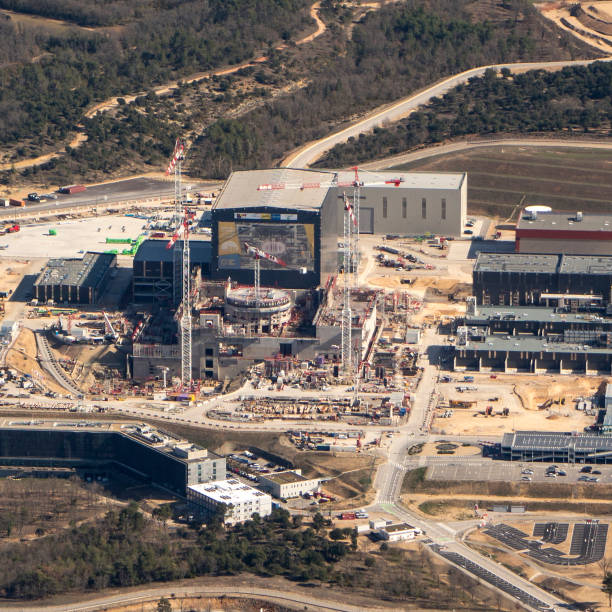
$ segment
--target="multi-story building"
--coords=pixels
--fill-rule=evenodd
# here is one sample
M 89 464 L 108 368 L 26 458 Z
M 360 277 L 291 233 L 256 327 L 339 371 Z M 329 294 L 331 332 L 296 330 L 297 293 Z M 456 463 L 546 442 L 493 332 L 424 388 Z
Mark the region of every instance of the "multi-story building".
M 127 423 L 68 421 L 12 421 L 6 418 L 0 425 L 0 465 L 17 465 L 98 469 L 123 469 L 150 483 L 158 485 L 184 495 L 188 486 L 223 478 L 227 475 L 225 458 L 175 436 L 141 423 Z
M 257 514 L 261 517 L 268 516 L 272 510 L 272 503 L 270 495 L 258 490 L 235 479 L 221 480 L 205 484 L 191 485 L 187 488 L 187 499 L 197 507 L 202 514 L 209 515 L 216 513 L 221 507 L 224 511 L 224 524 L 232 524 L 251 519 L 253 514 Z

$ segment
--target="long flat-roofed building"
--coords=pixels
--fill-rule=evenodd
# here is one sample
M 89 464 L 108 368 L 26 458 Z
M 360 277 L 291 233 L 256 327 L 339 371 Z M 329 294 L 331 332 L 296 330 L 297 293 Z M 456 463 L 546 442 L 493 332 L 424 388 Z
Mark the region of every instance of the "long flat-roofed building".
M 141 423 L 119 423 L 92 421 L 41 420 L 37 421 L 3 419 L 0 423 L 0 465 L 92 468 L 115 467 L 126 470 L 147 481 L 184 495 L 188 485 L 208 482 L 226 476 L 225 458 L 176 436 Z
M 516 230 L 515 249 L 517 253 L 539 253 L 587 255 L 612 255 L 612 214 L 574 213 L 558 212 L 534 213 L 524 212 L 519 220 Z
M 189 486 L 187 490 L 187 499 L 206 514 L 213 514 L 221 507 L 225 509 L 224 524 L 232 524 L 251 519 L 253 514 L 257 514 L 261 517 L 268 516 L 272 510 L 271 496 L 235 479 L 229 479 L 203 484 Z
M 473 271 L 473 292 L 478 304 L 511 305 L 532 305 L 545 304 L 554 306 L 560 301 L 572 301 L 576 302 L 594 300 L 604 306 L 610 303 L 612 282 L 612 257 L 592 256 L 512 253 L 508 254 L 480 252 L 478 256 Z
M 93 304 L 99 300 L 110 276 L 112 268 L 116 265 L 116 255 L 109 253 L 86 252 L 82 258 L 54 258 L 50 259 L 39 275 L 34 283 L 35 296 L 42 304 L 50 300 L 56 303 Z
M 289 288 L 308 288 L 324 284 L 337 269 L 337 239 L 343 234 L 344 194 L 352 199 L 354 172 L 321 171 L 281 168 L 232 173 L 219 195 L 212 209 L 213 259 L 212 274 L 215 279 L 232 279 L 245 284 L 253 281 L 253 260 L 245 253 L 244 242 L 249 243 L 283 260 L 285 266 L 261 260 L 261 286 Z M 359 227 L 361 233 L 416 235 L 427 233 L 460 236 L 466 220 L 467 202 L 467 175 L 463 173 L 449 173 L 363 172 L 361 176 Z
M 605 436 L 564 432 L 518 431 L 504 434 L 501 444 L 501 457 L 506 460 L 519 461 L 535 461 L 581 463 L 612 463 L 612 436 Z

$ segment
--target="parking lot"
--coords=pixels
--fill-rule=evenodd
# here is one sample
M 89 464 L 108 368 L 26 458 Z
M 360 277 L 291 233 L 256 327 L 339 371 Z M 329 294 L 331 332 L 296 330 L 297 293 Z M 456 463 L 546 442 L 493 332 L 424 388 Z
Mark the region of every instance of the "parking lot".
M 548 477 L 545 470 L 551 465 L 547 463 L 512 463 L 504 461 L 480 461 L 471 462 L 463 461 L 456 463 L 452 462 L 428 466 L 428 479 L 440 480 L 509 481 L 522 481 L 523 477 L 531 478 L 531 482 L 555 482 L 564 483 L 569 482 L 576 483 L 581 476 L 597 478 L 599 482 L 592 482 L 592 484 L 612 484 L 612 465 L 606 465 L 591 466 L 593 471 L 598 471 L 602 474 L 589 474 L 579 472 L 584 466 L 579 465 L 557 464 L 558 469 L 567 472 L 565 476 Z M 533 470 L 533 474 L 521 474 L 524 469 Z

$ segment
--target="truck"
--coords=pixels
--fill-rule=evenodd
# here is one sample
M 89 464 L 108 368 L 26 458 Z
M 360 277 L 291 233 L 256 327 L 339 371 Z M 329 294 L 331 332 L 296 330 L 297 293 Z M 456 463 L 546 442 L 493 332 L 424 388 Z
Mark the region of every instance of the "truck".
M 9 207 L 10 205 L 10 199 L 6 198 L 0 198 L 0 207 Z
M 82 185 L 70 185 L 66 186 L 63 186 L 59 188 L 59 192 L 63 194 L 72 194 L 82 192 L 86 190 L 86 186 Z
M 354 512 L 343 512 L 345 513 L 341 513 L 340 518 L 342 520 L 352 520 L 356 519 L 356 513 Z
M 20 231 L 20 226 L 17 224 L 10 224 L 5 227 L 5 232 L 8 233 L 15 233 Z

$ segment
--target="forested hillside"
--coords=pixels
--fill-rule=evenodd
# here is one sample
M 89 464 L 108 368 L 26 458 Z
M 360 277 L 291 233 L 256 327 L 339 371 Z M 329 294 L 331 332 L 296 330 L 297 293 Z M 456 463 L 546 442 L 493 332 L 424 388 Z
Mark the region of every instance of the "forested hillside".
M 162 168 L 178 134 L 192 141 L 186 169 L 194 175 L 223 178 L 232 170 L 275 165 L 289 150 L 338 127 L 363 112 L 406 95 L 442 77 L 476 65 L 507 61 L 593 57 L 593 51 L 542 19 L 526 0 L 407 0 L 373 10 L 355 24 L 354 11 L 338 0 L 324 0 L 320 6 L 328 27 L 323 35 L 303 46 L 290 44 L 315 26 L 308 13 L 311 0 L 148 0 L 100 2 L 93 0 L 0 0 L 0 5 L 38 15 L 35 27 L 21 22 L 23 15 L 9 15 L 0 44 L 0 154 L 6 164 L 64 148 L 74 137 L 78 125 L 88 141 L 42 166 L 0 173 L 0 182 L 7 185 L 34 180 L 41 184 L 99 180 L 109 177 Z M 264 52 L 267 60 L 230 75 L 217 76 L 173 89 L 169 95 L 157 96 L 150 88 L 190 74 L 251 59 Z M 106 113 L 87 118 L 84 111 L 98 101 L 139 92 L 143 95 Z M 40 25 L 48 17 L 59 18 L 82 25 Z M 275 48 L 283 40 L 289 42 L 283 49 Z
M 442 97 L 433 100 L 426 107 L 391 127 L 375 129 L 373 133 L 363 135 L 345 144 L 337 145 L 315 165 L 322 167 L 342 167 L 403 152 L 419 145 L 437 143 L 447 139 L 476 134 L 558 132 L 596 133 L 605 136 L 612 136 L 612 63 L 597 62 L 585 67 L 568 67 L 558 72 L 535 71 L 514 75 L 505 70 L 498 77 L 492 69 L 482 77 L 471 79 L 468 85 L 460 85 Z
M 212 125 L 194 145 L 194 154 L 206 175 L 223 178 L 230 169 L 245 169 L 270 166 L 294 147 L 325 134 L 334 126 L 355 114 L 406 95 L 440 78 L 478 65 L 526 60 L 571 58 L 591 55 L 566 35 L 551 31 L 527 0 L 508 0 L 504 2 L 461 0 L 408 0 L 368 15 L 353 31 L 352 39 L 331 59 L 318 67 L 307 87 L 263 106 L 237 119 L 223 119 Z
M 222 65 L 230 65 L 250 57 L 258 50 L 289 37 L 309 23 L 307 11 L 308 0 L 213 0 L 207 2 L 178 0 L 162 3 L 163 10 L 144 10 L 161 4 L 143 0 L 139 2 L 110 2 L 109 11 L 124 8 L 134 18 L 139 12 L 138 7 L 142 5 L 145 15 L 118 29 L 99 33 L 78 28 L 55 30 L 23 28 L 12 17 L 1 25 L 0 69 L 0 140 L 4 145 L 34 137 L 53 142 L 63 139 L 81 118 L 85 107 L 90 103 L 118 94 L 136 92 L 175 77 Z M 61 0 L 3 1 L 0 5 L 32 10 L 56 17 L 71 15 L 106 13 L 107 3 Z

